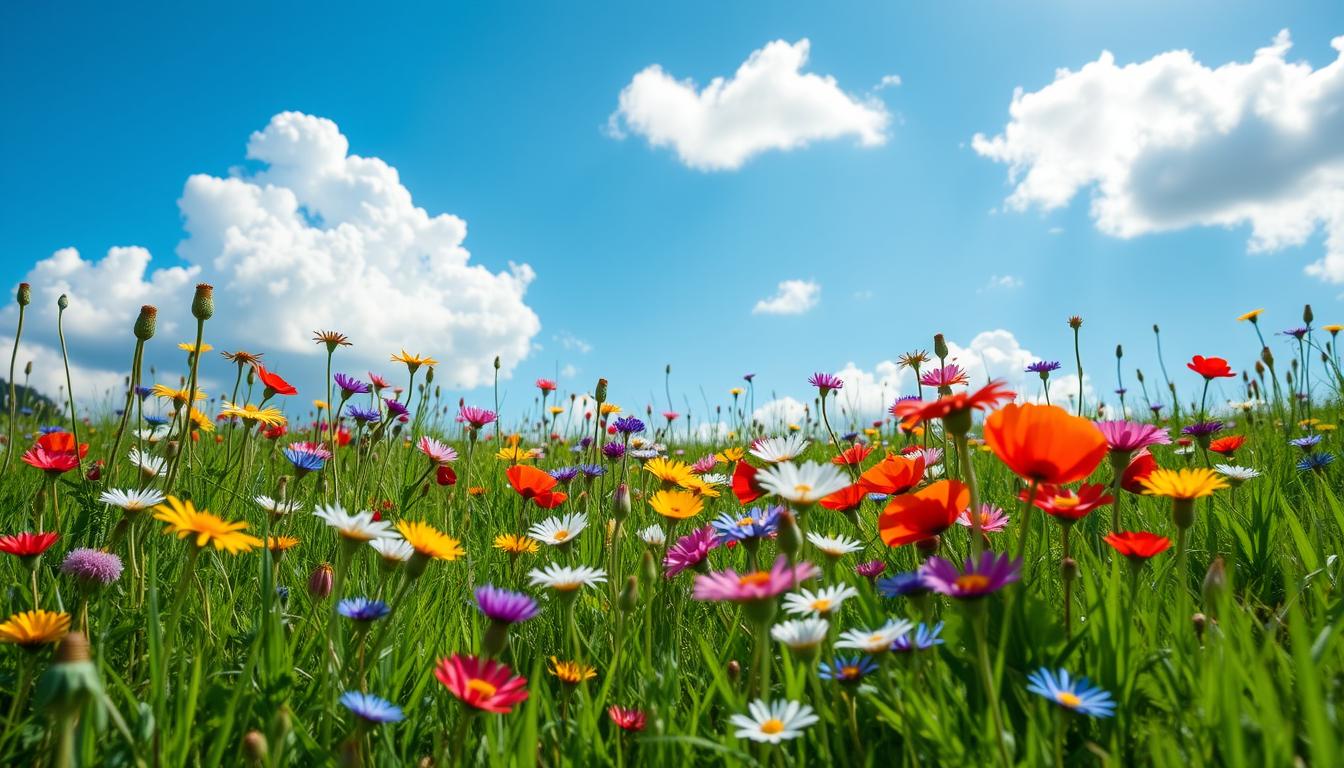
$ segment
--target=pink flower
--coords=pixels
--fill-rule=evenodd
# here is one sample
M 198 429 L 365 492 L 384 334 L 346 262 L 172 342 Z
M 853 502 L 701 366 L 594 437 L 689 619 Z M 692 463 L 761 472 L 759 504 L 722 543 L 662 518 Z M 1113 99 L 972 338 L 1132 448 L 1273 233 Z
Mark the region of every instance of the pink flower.
M 685 569 L 700 567 L 711 549 L 718 545 L 718 536 L 712 526 L 705 526 L 680 539 L 668 549 L 664 559 L 665 577 L 670 579 Z
M 999 532 L 1007 525 L 1008 517 L 1002 509 L 989 503 L 982 503 L 980 509 L 980 515 L 981 531 L 986 532 Z M 961 511 L 956 521 L 964 527 L 972 527 L 973 523 L 968 510 Z
M 446 464 L 456 460 L 458 455 L 455 449 L 429 436 L 422 436 L 418 444 L 418 448 L 433 464 L 440 465 Z
M 802 581 L 818 575 L 817 567 L 806 561 L 790 567 L 786 558 L 780 555 L 769 571 L 757 571 L 741 574 L 730 570 L 696 576 L 692 597 L 698 600 L 713 601 L 751 602 L 769 599 L 793 588 Z
M 1117 420 L 1096 422 L 1096 426 L 1102 433 L 1110 450 L 1119 453 L 1128 453 L 1154 445 L 1170 444 L 1171 440 L 1167 430 L 1152 424 Z

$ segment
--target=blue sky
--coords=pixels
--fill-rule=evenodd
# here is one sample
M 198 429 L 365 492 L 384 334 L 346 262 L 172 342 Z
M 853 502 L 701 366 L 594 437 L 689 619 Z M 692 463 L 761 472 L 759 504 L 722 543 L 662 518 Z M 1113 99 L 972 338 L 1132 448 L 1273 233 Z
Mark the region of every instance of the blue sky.
M 99 3 L 77 14 L 37 3 L 8 7 L 0 24 L 0 142 L 8 149 L 0 224 L 7 240 L 0 275 L 11 286 L 59 248 L 73 247 L 91 261 L 113 246 L 144 246 L 158 268 L 183 264 L 174 251 L 185 235 L 178 200 L 189 175 L 255 171 L 243 158 L 249 135 L 287 109 L 331 119 L 350 143 L 350 152 L 394 166 L 419 207 L 464 218 L 471 261 L 500 273 L 514 260 L 535 270 L 524 299 L 541 323 L 510 388 L 572 365 L 565 389 L 586 389 L 599 374 L 611 379 L 616 399 L 640 404 L 662 389 L 663 365 L 672 363 L 674 398 L 685 392 L 698 412 L 702 385 L 716 402 L 748 370 L 758 372 L 759 402 L 772 390 L 803 396 L 807 374 L 853 363 L 867 371 L 942 332 L 962 346 L 983 330 L 1007 329 L 1021 347 L 1048 358 L 1071 357 L 1067 315 L 1085 316 L 1085 362 L 1104 392 L 1114 387 L 1114 344 L 1125 344 L 1127 377 L 1135 365 L 1156 374 L 1150 324 L 1162 324 L 1169 369 L 1195 353 L 1226 355 L 1239 370 L 1255 351 L 1250 329 L 1232 320 L 1248 308 L 1266 306 L 1268 328 L 1293 326 L 1309 301 L 1322 324 L 1344 319 L 1339 285 L 1303 272 L 1326 252 L 1324 228 L 1265 253 L 1246 253 L 1252 226 L 1183 225 L 1126 239 L 1100 230 L 1088 207 L 1095 187 L 1082 184 L 1066 207 L 1008 210 L 1009 168 L 972 148 L 972 136 L 1004 132 L 1015 87 L 1034 92 L 1049 86 L 1058 68 L 1078 69 L 1109 49 L 1120 66 L 1183 48 L 1208 67 L 1248 60 L 1285 28 L 1293 35 L 1287 60 L 1321 68 L 1338 58 L 1329 41 L 1344 32 L 1344 7 L 1336 3 L 1078 3 L 800 4 L 687 2 L 655 9 L 616 4 L 427 4 L 367 12 L 367 6 L 234 4 L 126 14 Z M 750 156 L 737 170 L 695 170 L 633 131 L 614 139 L 606 125 L 635 74 L 652 64 L 699 87 L 736 69 L 767 42 L 810 40 L 806 71 L 828 76 L 858 102 L 880 101 L 890 120 L 881 146 L 861 146 L 852 135 Z M 799 316 L 752 314 L 752 306 L 789 278 L 819 283 L 820 302 Z M 341 327 L 342 308 L 333 306 L 329 323 L 360 341 L 360 328 Z M 564 347 L 566 333 L 585 341 L 590 351 Z M 901 85 L 873 91 L 883 77 L 895 74 Z M 1208 174 L 1208 185 L 1247 183 Z

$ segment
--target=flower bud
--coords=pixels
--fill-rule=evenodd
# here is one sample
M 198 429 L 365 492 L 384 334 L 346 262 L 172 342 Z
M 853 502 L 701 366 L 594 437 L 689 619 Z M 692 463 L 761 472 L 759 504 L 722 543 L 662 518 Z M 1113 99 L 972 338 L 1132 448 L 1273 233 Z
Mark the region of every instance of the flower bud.
M 53 662 L 38 680 L 35 695 L 35 703 L 56 718 L 76 717 L 85 704 L 102 696 L 102 686 L 97 667 L 92 663 L 88 640 L 81 632 L 74 631 L 66 634 L 59 644 Z
M 741 674 L 741 664 L 736 660 L 734 659 L 727 662 L 725 670 L 730 683 L 731 684 L 735 684 L 740 680 Z
M 21 307 L 25 307 L 31 303 L 31 285 L 25 281 L 19 284 L 17 292 L 17 302 Z
M 1138 381 L 1139 381 L 1141 385 L 1144 383 L 1145 379 L 1141 369 L 1136 369 L 1136 377 Z
M 1079 569 L 1077 561 L 1071 557 L 1063 558 L 1060 565 L 1061 573 L 1061 578 L 1065 581 L 1070 581 L 1076 579 L 1079 573 Z
M 780 513 L 777 531 L 777 546 L 792 562 L 802 549 L 803 537 L 795 518 L 791 511 L 785 510 Z
M 69 304 L 69 300 L 67 294 L 61 294 L 58 298 L 57 305 L 59 310 L 63 311 L 68 308 Z
M 1116 350 L 1115 354 L 1118 360 L 1123 357 L 1123 352 L 1122 345 L 1118 344 L 1117 343 Z
M 33 365 L 31 360 L 26 363 L 24 371 L 25 376 L 31 376 Z
M 941 536 L 935 535 L 918 540 L 914 543 L 915 547 L 926 557 L 936 554 L 941 543 Z
M 265 765 L 268 759 L 268 745 L 266 737 L 258 730 L 250 730 L 244 736 L 242 742 L 242 749 L 248 766 L 260 766 Z
M 626 484 L 622 483 L 617 486 L 613 496 L 613 517 L 617 520 L 623 520 L 631 513 L 631 502 L 629 490 Z
M 1068 326 L 1076 331 L 1083 325 L 1083 319 L 1077 315 L 1073 315 L 1068 320 Z
M 214 315 L 213 287 L 205 283 L 200 283 L 196 287 L 191 309 L 194 317 L 201 321 L 210 319 Z
M 1207 617 L 1202 613 L 1194 613 L 1191 619 L 1194 630 L 1198 639 L 1202 641 L 1207 623 Z
M 1314 319 L 1314 315 L 1310 304 L 1305 304 L 1303 312 L 1303 320 L 1306 325 L 1310 326 Z
M 1261 359 L 1266 365 L 1272 369 L 1274 364 L 1273 356 L 1268 346 L 1262 347 Z
M 647 585 L 653 585 L 656 581 L 658 577 L 658 565 L 652 553 L 646 548 L 643 553 L 641 564 L 641 573 Z
M 493 361 L 493 366 L 496 371 L 501 370 L 501 357 L 496 355 Z
M 635 576 L 631 575 L 627 579 L 625 587 L 622 590 L 619 597 L 618 605 L 621 610 L 628 613 L 634 610 L 637 606 L 639 601 L 638 580 Z
M 147 341 L 154 336 L 156 329 L 157 308 L 151 305 L 143 305 L 133 327 L 133 332 L 136 338 L 142 341 Z
M 1217 607 L 1227 589 L 1227 580 L 1224 559 L 1219 555 L 1212 561 L 1202 584 L 1202 594 L 1206 610 L 1217 616 Z
M 595 398 L 598 404 L 600 405 L 606 402 L 608 387 L 608 381 L 604 378 L 599 378 L 595 388 Z
M 434 377 L 434 366 L 429 366 L 427 370 L 425 380 L 425 384 L 428 385 L 432 384 Z
M 941 359 L 947 357 L 949 353 L 949 349 L 944 336 L 942 333 L 936 333 L 933 339 L 933 347 L 936 356 Z
M 330 564 L 322 563 L 311 573 L 307 587 L 310 595 L 317 600 L 325 599 L 331 594 L 334 584 L 334 570 Z

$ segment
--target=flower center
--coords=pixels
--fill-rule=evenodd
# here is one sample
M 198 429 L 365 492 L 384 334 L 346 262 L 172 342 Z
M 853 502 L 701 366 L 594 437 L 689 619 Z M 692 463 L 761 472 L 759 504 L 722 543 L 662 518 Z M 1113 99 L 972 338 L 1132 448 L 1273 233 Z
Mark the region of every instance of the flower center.
M 562 541 L 566 540 L 569 536 L 569 531 L 562 529 L 555 532 L 553 537 L 557 541 Z
M 749 527 L 754 524 L 755 520 L 751 517 L 744 517 L 738 521 L 737 525 L 740 527 Z
M 832 606 L 832 600 L 824 598 L 819 598 L 812 602 L 811 607 L 816 611 L 822 613 L 826 613 L 830 611 Z
M 841 677 L 848 680 L 858 679 L 860 676 L 860 671 L 857 666 L 850 665 L 842 667 L 841 671 Z
M 739 586 L 760 586 L 766 584 L 770 581 L 771 575 L 769 572 L 761 571 L 757 571 L 752 573 L 744 575 L 739 578 Z
M 497 691 L 497 687 L 486 681 L 479 679 L 471 679 L 467 684 L 467 690 L 478 694 L 482 697 L 490 697 L 495 695 Z
M 799 484 L 794 487 L 795 492 L 800 495 L 806 495 L 812 491 L 812 486 L 807 484 Z
M 1062 496 L 1054 498 L 1053 503 L 1056 507 L 1064 509 L 1071 509 L 1075 508 L 1080 504 L 1081 500 L 1079 497 L 1069 496 Z
M 991 582 L 987 575 L 975 573 L 961 575 L 956 578 L 954 583 L 957 588 L 963 591 L 972 592 L 981 591 L 987 588 Z
M 1071 708 L 1077 708 L 1081 703 L 1080 697 L 1073 693 L 1068 691 L 1060 691 L 1056 697 L 1058 702 L 1062 705 Z
M 762 733 L 772 735 L 780 733 L 784 730 L 784 723 L 780 720 L 776 718 L 772 718 L 760 724 L 760 729 Z

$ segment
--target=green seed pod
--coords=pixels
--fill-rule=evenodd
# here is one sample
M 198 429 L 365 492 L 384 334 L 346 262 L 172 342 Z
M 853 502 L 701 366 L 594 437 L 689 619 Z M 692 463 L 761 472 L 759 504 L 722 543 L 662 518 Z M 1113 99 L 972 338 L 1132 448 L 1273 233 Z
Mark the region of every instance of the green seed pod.
M 621 591 L 618 602 L 619 609 L 627 613 L 633 611 L 637 606 L 639 601 L 638 580 L 635 576 L 631 575 L 627 579 L 625 587 Z
M 54 663 L 44 672 L 37 684 L 35 701 L 37 705 L 56 718 L 73 716 L 91 699 L 101 694 L 102 687 L 96 666 L 92 663 L 88 641 L 82 633 L 75 631 L 67 634 L 61 641 L 56 652 Z
M 600 405 L 606 402 L 608 386 L 608 381 L 604 378 L 599 378 L 595 390 L 595 398 Z
M 191 308 L 193 316 L 202 321 L 210 319 L 214 315 L 213 287 L 205 282 L 196 286 Z
M 433 383 L 434 377 L 434 366 L 429 366 L 426 373 L 425 384 L 427 386 Z
M 69 304 L 69 300 L 67 294 L 61 294 L 58 299 L 57 305 L 59 310 L 63 311 L 68 308 Z
M 498 355 L 494 357 L 493 366 L 496 371 L 501 370 L 501 359 Z
M 31 287 L 29 283 L 23 282 L 19 284 L 17 291 L 17 302 L 21 307 L 25 307 L 31 303 Z
M 1123 352 L 1122 345 L 1118 344 L 1117 343 L 1116 350 L 1115 354 L 1118 360 L 1123 357 Z
M 26 363 L 24 371 L 25 376 L 31 376 L 33 365 L 31 360 Z
M 156 329 L 157 308 L 151 305 L 142 306 L 138 317 L 134 325 L 133 330 L 135 337 L 142 341 L 148 341 L 154 336 Z
M 651 585 L 656 583 L 658 576 L 658 566 L 651 552 L 646 548 L 643 553 L 641 564 L 641 573 L 646 584 Z
M 1306 325 L 1310 326 L 1314 319 L 1314 315 L 1310 304 L 1306 304 L 1304 307 L 1303 316 L 1303 320 Z
M 950 352 L 943 334 L 939 333 L 933 337 L 933 344 L 935 355 L 941 359 L 947 357 Z
M 794 559 L 801 550 L 803 542 L 802 533 L 792 512 L 786 510 L 781 513 L 777 530 L 777 545 L 780 551 L 787 555 L 790 560 Z
M 618 486 L 613 495 L 613 517 L 617 520 L 623 520 L 631 513 L 631 504 L 629 488 L 623 483 Z

